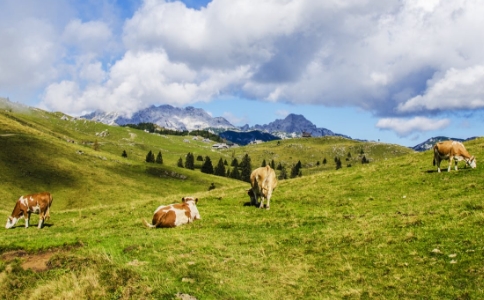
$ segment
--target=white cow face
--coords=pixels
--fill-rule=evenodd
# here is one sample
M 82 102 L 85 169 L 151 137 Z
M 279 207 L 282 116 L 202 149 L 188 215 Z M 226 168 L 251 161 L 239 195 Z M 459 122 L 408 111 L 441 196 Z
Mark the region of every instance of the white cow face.
M 471 157 L 471 158 L 468 163 L 471 168 L 476 168 L 476 161 L 475 157 Z
M 7 222 L 5 228 L 8 229 L 12 228 L 16 223 L 17 223 L 18 219 L 14 217 L 9 217 L 7 220 Z
M 200 220 L 201 218 L 200 214 L 196 205 L 198 202 L 198 198 L 190 197 L 184 197 L 183 199 L 182 197 L 182 202 L 186 203 L 189 207 L 191 212 L 191 218 L 194 220 Z

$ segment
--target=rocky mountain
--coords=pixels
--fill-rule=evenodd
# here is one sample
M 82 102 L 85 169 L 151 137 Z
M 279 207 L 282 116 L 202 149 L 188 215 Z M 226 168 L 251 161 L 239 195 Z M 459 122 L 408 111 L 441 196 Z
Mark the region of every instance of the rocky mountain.
M 202 109 L 196 108 L 189 106 L 185 108 L 179 108 L 168 105 L 154 106 L 152 105 L 133 114 L 130 118 L 122 116 L 117 113 L 106 113 L 98 111 L 81 117 L 111 125 L 120 125 L 146 123 L 153 123 L 165 128 L 173 130 L 186 130 L 209 129 L 216 129 L 220 130 L 235 129 L 236 127 L 230 123 L 225 118 L 219 117 L 212 117 Z
M 286 138 L 299 137 L 303 136 L 303 133 L 308 134 L 313 137 L 328 136 L 340 136 L 350 138 L 350 137 L 341 134 L 337 134 L 328 129 L 324 128 L 318 128 L 310 121 L 306 119 L 303 115 L 293 114 L 289 114 L 286 118 L 282 119 L 278 119 L 266 125 L 256 125 L 250 128 L 247 124 L 240 129 L 247 131 L 248 130 L 258 130 L 272 134 L 281 138 Z
M 120 125 L 146 123 L 153 123 L 165 128 L 175 130 L 185 130 L 210 129 L 220 133 L 224 131 L 231 131 L 223 136 L 223 137 L 232 142 L 246 144 L 255 139 L 259 139 L 265 141 L 280 138 L 289 138 L 300 137 L 304 134 L 316 137 L 334 135 L 348 137 L 340 134 L 336 134 L 330 130 L 325 128 L 317 128 L 311 121 L 307 120 L 304 116 L 295 114 L 289 114 L 285 119 L 278 119 L 266 125 L 256 125 L 252 127 L 247 125 L 237 128 L 225 119 L 221 117 L 212 117 L 202 109 L 192 107 L 178 108 L 168 105 L 163 105 L 159 106 L 151 106 L 135 113 L 129 118 L 123 116 L 115 112 L 107 113 L 97 111 L 81 117 L 111 125 Z M 256 133 L 256 131 L 266 134 Z M 247 132 L 253 132 L 248 135 Z

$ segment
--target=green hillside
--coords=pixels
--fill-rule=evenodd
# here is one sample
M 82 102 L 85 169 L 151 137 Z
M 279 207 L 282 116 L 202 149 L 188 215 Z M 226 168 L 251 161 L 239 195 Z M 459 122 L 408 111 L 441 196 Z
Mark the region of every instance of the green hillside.
M 484 152 L 484 138 L 465 143 L 470 153 L 478 157 L 477 169 L 464 168 L 461 162 L 459 171 L 436 173 L 430 151 L 419 153 L 397 145 L 360 142 L 334 137 L 285 140 L 224 150 L 212 150 L 212 144 L 188 137 L 156 135 L 125 127 L 114 127 L 84 120 L 66 119 L 62 113 L 52 113 L 3 103 L 0 110 L 0 213 L 8 217 L 19 195 L 46 190 L 55 195 L 50 217 L 44 230 L 36 229 L 37 215 L 32 216 L 32 226 L 25 230 L 21 220 L 14 229 L 4 230 L 0 237 L 0 299 L 174 299 L 191 296 L 200 299 L 476 299 L 484 298 L 484 243 L 481 230 L 484 223 L 483 172 L 479 162 Z M 188 153 L 210 157 L 214 165 L 221 158 L 230 162 L 249 154 L 253 169 L 272 160 L 289 168 L 300 160 L 302 167 L 302 177 L 280 181 L 271 201 L 271 210 L 262 210 L 246 205 L 248 183 L 200 172 L 201 161 L 194 171 L 177 167 L 177 161 Z M 177 202 L 186 195 L 198 196 L 202 220 L 174 229 L 148 229 L 142 226 L 142 218 L 150 220 L 157 205 Z M 163 165 L 145 163 L 147 151 L 163 154 Z M 342 158 L 342 168 L 336 171 L 334 157 Z M 371 162 L 367 164 L 360 163 L 363 155 Z M 124 149 L 128 155 L 127 159 L 121 156 Z M 213 182 L 216 188 L 208 190 Z

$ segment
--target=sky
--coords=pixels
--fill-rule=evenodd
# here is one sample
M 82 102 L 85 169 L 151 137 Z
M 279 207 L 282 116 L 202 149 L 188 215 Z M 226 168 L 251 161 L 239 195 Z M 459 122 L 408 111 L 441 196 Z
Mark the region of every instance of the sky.
M 268 124 L 291 113 L 303 115 L 315 125 L 353 138 L 412 146 L 439 135 L 457 138 L 482 136 L 484 104 L 484 52 L 481 45 L 484 40 L 484 0 L 183 0 L 0 0 L 0 96 L 19 103 L 78 116 L 97 110 L 119 112 L 127 116 L 151 105 L 168 104 L 177 107 L 191 106 L 204 109 L 214 117 L 224 117 L 235 126 Z

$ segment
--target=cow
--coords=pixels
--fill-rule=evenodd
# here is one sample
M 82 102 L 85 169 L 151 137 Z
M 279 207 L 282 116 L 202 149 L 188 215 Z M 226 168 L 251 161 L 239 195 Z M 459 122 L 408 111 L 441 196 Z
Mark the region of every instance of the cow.
M 452 161 L 455 160 L 455 170 L 458 171 L 458 161 L 464 160 L 471 168 L 476 168 L 476 161 L 475 157 L 470 155 L 462 143 L 455 141 L 443 141 L 435 144 L 433 148 L 434 153 L 433 166 L 437 165 L 438 170 L 439 174 L 441 171 L 440 166 L 441 160 L 449 160 L 448 171 L 449 173 L 451 169 Z
M 144 219 L 143 220 L 144 225 L 149 228 L 170 228 L 175 227 L 193 222 L 195 220 L 200 220 L 201 218 L 197 206 L 198 198 L 191 197 L 183 197 L 181 203 L 166 205 L 159 206 L 154 212 L 151 225 Z
M 42 228 L 46 219 L 50 218 L 50 207 L 52 204 L 53 199 L 52 195 L 48 192 L 41 192 L 43 193 L 29 194 L 31 195 L 22 196 L 18 199 L 11 215 L 7 218 L 6 229 L 12 228 L 17 222 L 21 218 L 25 218 L 25 228 L 29 227 L 31 213 L 39 214 L 39 218 L 38 227 L 40 230 Z
M 247 192 L 251 200 L 251 204 L 256 206 L 259 205 L 259 208 L 264 208 L 264 198 L 267 202 L 266 209 L 270 209 L 270 200 L 273 192 L 277 186 L 277 180 L 275 172 L 271 167 L 267 165 L 268 166 L 257 168 L 252 172 L 250 177 L 251 189 L 248 189 Z M 258 199 L 260 199 L 260 204 L 257 203 Z

